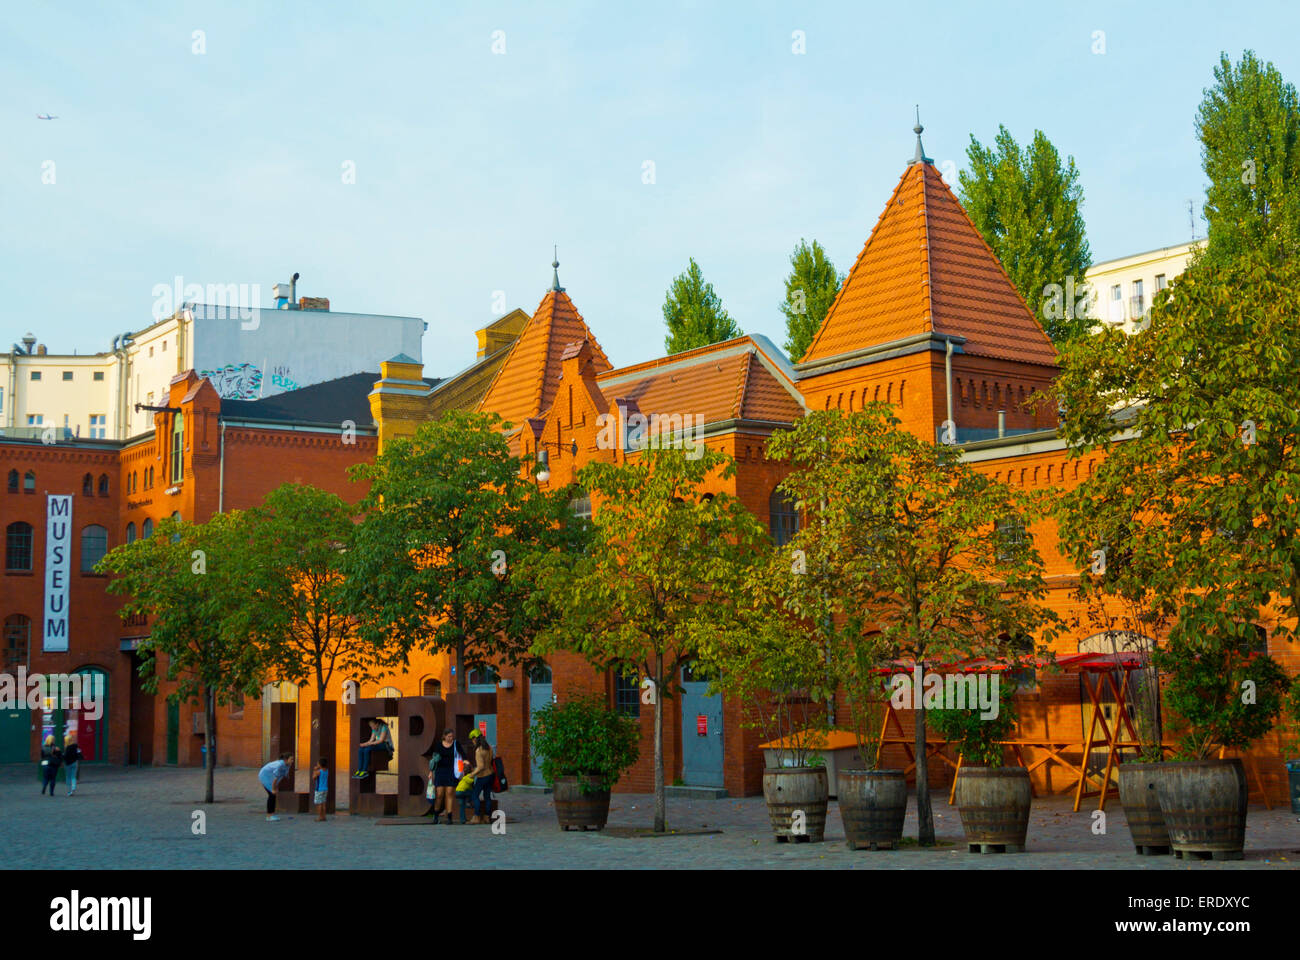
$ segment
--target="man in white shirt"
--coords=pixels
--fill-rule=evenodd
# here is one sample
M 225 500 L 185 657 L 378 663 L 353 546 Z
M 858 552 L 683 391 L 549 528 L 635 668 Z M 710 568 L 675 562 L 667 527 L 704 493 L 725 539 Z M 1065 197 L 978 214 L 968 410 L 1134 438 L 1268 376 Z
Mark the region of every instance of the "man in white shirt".
M 267 822 L 279 821 L 279 817 L 275 815 L 277 790 L 279 782 L 289 776 L 293 761 L 292 754 L 282 753 L 278 760 L 269 762 L 259 771 L 258 778 L 260 783 L 267 792 Z

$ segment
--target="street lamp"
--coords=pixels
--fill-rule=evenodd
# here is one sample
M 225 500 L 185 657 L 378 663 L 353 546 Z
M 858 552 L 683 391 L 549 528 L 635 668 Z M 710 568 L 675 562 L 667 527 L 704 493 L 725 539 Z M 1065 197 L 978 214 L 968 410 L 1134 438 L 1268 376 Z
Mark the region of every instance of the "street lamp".
M 536 466 L 534 475 L 539 483 L 545 483 L 550 479 L 549 458 L 549 453 L 547 449 L 547 442 L 539 440 L 537 448 Z M 576 459 L 578 452 L 578 445 L 575 437 L 570 439 L 569 450 L 571 457 Z M 557 454 L 563 450 L 560 444 L 556 442 Z

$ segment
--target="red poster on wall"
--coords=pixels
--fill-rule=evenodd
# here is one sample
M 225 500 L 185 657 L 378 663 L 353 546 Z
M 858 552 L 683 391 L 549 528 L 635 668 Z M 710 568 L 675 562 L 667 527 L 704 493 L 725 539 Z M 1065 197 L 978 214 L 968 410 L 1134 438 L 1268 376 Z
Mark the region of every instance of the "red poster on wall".
M 697 735 L 702 736 L 707 736 L 708 730 L 708 723 L 706 715 L 697 715 L 696 721 L 697 723 Z
M 478 724 L 479 731 L 482 736 L 486 738 L 487 734 L 487 724 L 485 720 L 480 720 Z

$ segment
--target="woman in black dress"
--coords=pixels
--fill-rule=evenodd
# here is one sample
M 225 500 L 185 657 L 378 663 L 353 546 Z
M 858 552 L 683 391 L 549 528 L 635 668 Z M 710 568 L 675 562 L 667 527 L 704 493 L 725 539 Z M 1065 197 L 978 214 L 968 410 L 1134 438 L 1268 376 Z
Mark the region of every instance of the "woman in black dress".
M 443 733 L 441 741 L 435 744 L 429 753 L 435 796 L 428 811 L 423 815 L 434 817 L 436 823 L 442 812 L 446 812 L 449 824 L 453 822 L 453 808 L 454 792 L 457 781 L 454 769 L 454 761 L 456 749 L 454 730 L 447 728 Z

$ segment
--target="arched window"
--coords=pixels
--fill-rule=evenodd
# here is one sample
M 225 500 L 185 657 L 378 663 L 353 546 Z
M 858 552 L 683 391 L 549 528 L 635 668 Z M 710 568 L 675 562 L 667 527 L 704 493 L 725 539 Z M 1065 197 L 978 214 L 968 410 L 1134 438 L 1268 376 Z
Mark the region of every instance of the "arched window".
M 151 518 L 146 518 L 143 522 L 141 528 L 141 539 L 147 539 L 152 535 L 153 529 L 153 524 Z
M 35 493 L 36 487 L 36 479 L 33 471 L 28 471 L 24 477 L 24 493 Z
M 5 670 L 11 670 L 29 666 L 29 656 L 31 621 L 26 615 L 14 614 L 6 618 L 4 622 L 3 645 L 3 657 Z
M 778 547 L 788 543 L 799 529 L 799 517 L 793 501 L 778 487 L 773 490 L 769 498 L 769 529 L 774 542 Z
M 399 699 L 403 696 L 399 688 L 391 686 L 387 686 L 380 689 L 376 694 L 377 698 L 386 699 L 386 698 Z
M 11 469 L 8 475 L 8 493 L 17 493 L 19 489 L 19 482 L 20 478 L 19 473 L 16 469 Z
M 91 524 L 83 528 L 81 535 L 81 573 L 93 573 L 95 565 L 103 558 L 107 551 L 107 531 L 105 527 Z
M 22 521 L 17 521 L 8 525 L 6 533 L 6 571 L 31 571 L 33 567 L 33 529 L 31 525 Z
M 93 483 L 94 484 L 92 475 L 88 473 L 83 476 L 82 490 L 83 496 L 92 496 L 94 491 Z
M 422 696 L 442 697 L 440 679 L 432 678 L 425 678 L 422 682 L 421 686 Z
M 107 474 L 101 474 L 98 481 L 98 495 L 101 497 L 107 497 L 109 494 L 109 480 Z
M 578 490 L 569 503 L 569 510 L 574 517 L 582 519 L 590 520 L 592 516 L 592 511 L 591 502 L 589 494 L 584 491 Z
M 500 678 L 494 667 L 483 665 L 470 668 L 467 678 L 467 684 L 471 693 L 484 692 L 494 692 Z
M 553 676 L 551 667 L 543 662 L 530 667 L 528 671 L 528 676 L 530 683 L 547 685 L 553 683 Z
M 133 543 L 137 538 L 136 527 L 134 522 L 129 522 L 126 528 L 125 535 L 125 539 L 126 543 Z

